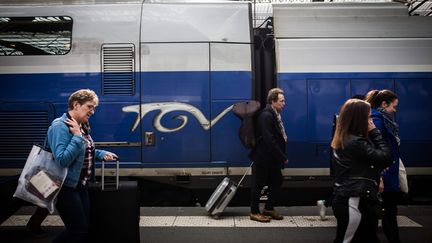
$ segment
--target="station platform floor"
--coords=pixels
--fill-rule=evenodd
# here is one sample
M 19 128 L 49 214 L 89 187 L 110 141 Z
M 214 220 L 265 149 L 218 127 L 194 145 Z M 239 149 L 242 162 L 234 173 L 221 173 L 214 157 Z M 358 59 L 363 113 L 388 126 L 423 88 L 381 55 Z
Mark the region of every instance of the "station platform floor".
M 140 237 L 142 243 L 163 243 L 167 242 L 208 243 L 232 242 L 253 243 L 294 242 L 308 243 L 333 242 L 336 230 L 336 221 L 329 207 L 325 221 L 320 220 L 317 207 L 311 206 L 293 206 L 276 208 L 286 217 L 280 221 L 273 220 L 269 223 L 260 223 L 249 220 L 249 207 L 228 207 L 218 220 L 206 215 L 205 209 L 201 207 L 141 207 L 140 212 Z M 25 226 L 35 207 L 24 207 L 0 225 L 0 242 L 15 243 L 37 243 L 50 242 L 63 228 L 63 223 L 57 214 L 49 215 L 42 224 L 45 234 L 36 236 L 30 233 Z M 401 240 L 407 243 L 432 243 L 432 206 L 409 206 L 399 206 L 399 214 L 398 218 Z M 387 242 L 380 226 L 378 233 L 381 242 Z

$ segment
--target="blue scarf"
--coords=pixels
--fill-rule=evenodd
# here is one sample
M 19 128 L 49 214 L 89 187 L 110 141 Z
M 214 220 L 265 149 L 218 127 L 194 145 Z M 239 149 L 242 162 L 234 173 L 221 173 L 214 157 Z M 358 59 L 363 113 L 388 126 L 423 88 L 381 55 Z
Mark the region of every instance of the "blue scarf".
M 384 119 L 384 124 L 385 126 L 388 130 L 395 138 L 399 146 L 400 144 L 399 132 L 399 128 L 398 124 L 395 121 L 394 113 L 390 113 L 385 110 L 386 109 L 379 107 L 381 108 L 377 108 L 377 109 L 382 115 Z

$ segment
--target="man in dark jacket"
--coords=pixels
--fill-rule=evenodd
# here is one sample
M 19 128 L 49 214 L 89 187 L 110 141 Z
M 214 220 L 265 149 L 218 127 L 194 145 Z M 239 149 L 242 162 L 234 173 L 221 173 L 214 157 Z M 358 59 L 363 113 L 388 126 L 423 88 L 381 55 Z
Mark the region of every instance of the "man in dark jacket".
M 281 170 L 288 161 L 285 153 L 285 149 L 287 138 L 280 114 L 285 105 L 285 100 L 282 89 L 274 88 L 269 91 L 267 98 L 267 105 L 259 115 L 257 121 L 257 136 L 258 138 L 256 147 L 252 150 L 249 156 L 254 163 L 252 167 L 251 202 L 251 208 L 250 219 L 259 222 L 270 222 L 271 218 L 277 220 L 282 220 L 283 216 L 274 210 L 274 205 L 282 183 L 282 175 Z M 264 185 L 268 185 L 268 198 L 263 211 L 261 214 L 259 207 L 260 193 Z

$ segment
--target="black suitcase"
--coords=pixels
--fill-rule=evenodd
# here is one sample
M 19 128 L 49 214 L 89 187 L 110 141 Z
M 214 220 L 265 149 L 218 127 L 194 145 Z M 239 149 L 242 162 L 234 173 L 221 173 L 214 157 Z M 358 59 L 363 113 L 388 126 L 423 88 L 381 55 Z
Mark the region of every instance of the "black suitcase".
M 136 181 L 119 181 L 119 162 L 117 159 L 116 164 L 116 183 L 105 183 L 104 175 L 105 162 L 102 162 L 102 182 L 89 183 L 90 211 L 90 231 L 92 242 L 140 242 L 139 227 L 139 219 L 140 215 L 138 186 Z

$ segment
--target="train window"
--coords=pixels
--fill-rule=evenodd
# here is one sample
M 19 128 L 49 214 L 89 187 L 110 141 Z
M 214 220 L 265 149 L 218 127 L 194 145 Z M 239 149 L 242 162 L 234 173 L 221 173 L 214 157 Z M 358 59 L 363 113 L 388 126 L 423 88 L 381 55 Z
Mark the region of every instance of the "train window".
M 42 17 L 0 17 L 0 56 L 11 56 L 34 55 L 65 55 L 71 50 L 72 25 L 73 21 L 71 17 L 65 16 L 46 16 Z

